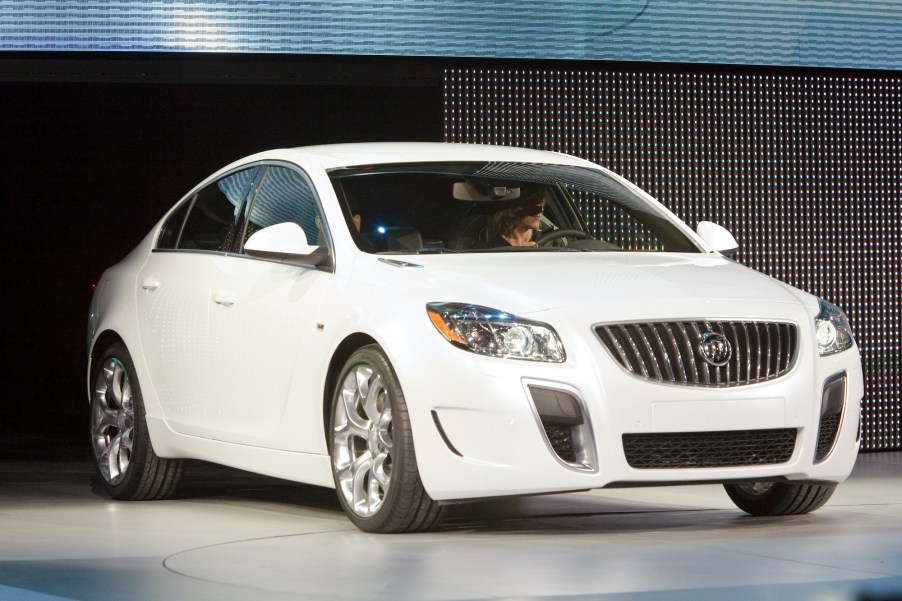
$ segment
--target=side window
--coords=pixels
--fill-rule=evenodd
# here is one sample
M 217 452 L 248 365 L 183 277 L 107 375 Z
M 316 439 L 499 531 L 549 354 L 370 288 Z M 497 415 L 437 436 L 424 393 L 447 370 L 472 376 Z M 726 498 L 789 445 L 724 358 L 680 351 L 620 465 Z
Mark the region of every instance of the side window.
M 234 249 L 243 224 L 242 213 L 245 198 L 259 168 L 255 167 L 233 173 L 204 187 L 194 197 L 190 210 L 178 236 L 175 248 L 182 249 L 229 251 Z M 171 228 L 164 226 L 164 236 L 168 238 Z M 181 210 L 171 216 L 174 220 Z
M 156 248 L 163 249 L 175 249 L 185 221 L 185 218 L 197 195 L 184 202 L 166 219 L 157 242 Z
M 312 186 L 305 176 L 291 168 L 279 166 L 270 166 L 262 177 L 251 207 L 244 239 L 242 245 L 254 232 L 269 226 L 285 222 L 294 222 L 302 228 L 309 244 L 323 246 L 327 244 L 322 218 Z

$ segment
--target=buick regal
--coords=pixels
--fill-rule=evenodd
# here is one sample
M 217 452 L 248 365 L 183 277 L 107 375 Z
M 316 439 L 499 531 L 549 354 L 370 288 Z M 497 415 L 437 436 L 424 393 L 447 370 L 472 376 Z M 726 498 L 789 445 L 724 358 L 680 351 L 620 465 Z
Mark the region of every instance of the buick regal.
M 333 489 L 354 525 L 370 532 L 420 531 L 436 527 L 449 503 L 493 497 L 673 483 L 722 483 L 737 506 L 752 515 L 804 514 L 823 505 L 852 468 L 858 451 L 862 369 L 845 314 L 828 302 L 750 269 L 731 258 L 738 245 L 727 229 L 703 220 L 693 230 L 638 187 L 602 167 L 572 156 L 517 148 L 431 143 L 384 143 L 322 146 L 268 151 L 232 163 L 205 179 L 171 208 L 131 253 L 100 277 L 90 307 L 87 369 L 92 441 L 100 483 L 114 499 L 162 499 L 173 495 L 187 459 L 198 459 Z

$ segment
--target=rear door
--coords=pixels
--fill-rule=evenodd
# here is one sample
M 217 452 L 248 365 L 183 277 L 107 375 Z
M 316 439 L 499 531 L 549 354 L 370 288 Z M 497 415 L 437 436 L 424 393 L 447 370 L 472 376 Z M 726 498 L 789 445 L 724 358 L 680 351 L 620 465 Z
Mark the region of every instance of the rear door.
M 165 418 L 176 431 L 187 432 L 219 414 L 219 401 L 211 383 L 219 377 L 211 365 L 208 355 L 211 302 L 210 287 L 219 259 L 236 246 L 243 229 L 245 200 L 259 172 L 258 166 L 234 172 L 206 186 L 184 202 L 165 222 L 156 246 L 138 276 L 137 300 L 139 331 L 149 374 Z

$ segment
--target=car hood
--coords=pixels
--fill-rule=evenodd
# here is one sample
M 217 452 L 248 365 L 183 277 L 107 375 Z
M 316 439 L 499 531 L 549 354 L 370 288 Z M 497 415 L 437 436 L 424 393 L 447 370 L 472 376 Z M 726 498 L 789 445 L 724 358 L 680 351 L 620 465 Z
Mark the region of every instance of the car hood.
M 653 313 L 675 317 L 677 313 L 713 314 L 719 312 L 736 313 L 766 303 L 804 305 L 810 310 L 818 306 L 814 297 L 719 255 L 640 253 L 507 252 L 458 255 L 381 256 L 377 259 L 388 273 L 394 272 L 408 281 L 397 283 L 413 293 L 418 288 L 426 302 L 438 301 L 477 304 L 522 314 L 585 306 L 617 308 L 617 313 L 625 317 L 633 313 L 654 319 Z

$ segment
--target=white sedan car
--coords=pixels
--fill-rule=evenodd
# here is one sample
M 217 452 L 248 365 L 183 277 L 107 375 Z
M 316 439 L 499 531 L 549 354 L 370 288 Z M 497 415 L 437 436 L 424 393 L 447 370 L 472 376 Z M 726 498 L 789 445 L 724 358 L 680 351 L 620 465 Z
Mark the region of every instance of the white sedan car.
M 222 168 L 184 196 L 129 255 L 102 275 L 90 307 L 88 384 L 93 448 L 101 483 L 113 499 L 163 499 L 174 493 L 186 459 L 199 459 L 334 489 L 352 523 L 370 532 L 420 531 L 437 526 L 447 504 L 471 499 L 654 484 L 720 482 L 739 508 L 754 515 L 798 514 L 820 508 L 851 471 L 858 451 L 863 380 L 859 355 L 844 313 L 830 303 L 747 268 L 729 258 L 737 243 L 727 230 L 706 221 L 693 230 L 635 185 L 594 164 L 568 155 L 516 148 L 433 143 L 323 145 L 263 152 Z

